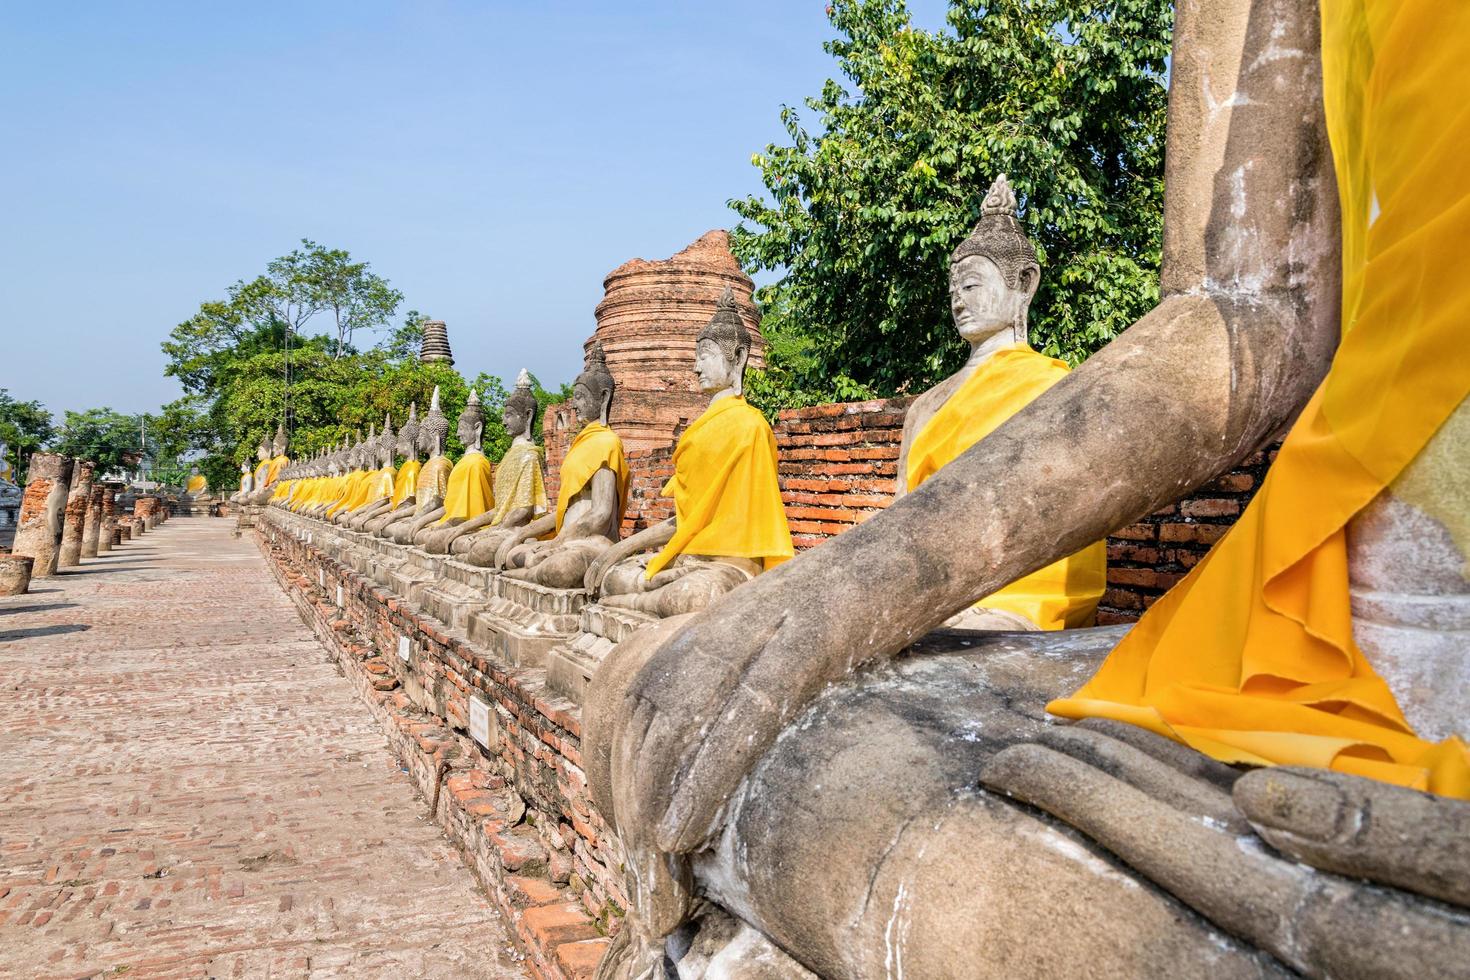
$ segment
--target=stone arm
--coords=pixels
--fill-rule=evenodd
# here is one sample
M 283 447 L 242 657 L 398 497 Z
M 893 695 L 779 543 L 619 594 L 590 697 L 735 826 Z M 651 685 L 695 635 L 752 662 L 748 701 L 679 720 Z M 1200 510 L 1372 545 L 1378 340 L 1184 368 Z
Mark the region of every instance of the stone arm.
M 720 829 L 724 803 L 789 721 L 825 686 L 865 664 L 890 658 L 963 607 L 1188 493 L 1252 452 L 1296 415 L 1324 376 L 1337 342 L 1340 299 L 1338 198 L 1322 119 L 1317 4 L 1257 2 L 1178 8 L 1171 89 L 1162 303 L 1117 339 L 917 489 L 871 520 L 747 584 L 679 626 L 636 671 L 596 676 L 586 719 L 588 776 L 599 804 L 635 852 L 688 853 L 708 845 Z
M 498 569 L 505 569 L 511 551 L 526 542 L 539 540 L 542 536 L 555 530 L 555 514 L 548 514 L 521 527 L 504 541 L 497 550 L 493 566 Z
M 589 567 L 585 579 L 585 588 L 594 595 L 600 592 L 605 575 L 617 563 L 636 554 L 661 548 L 671 540 L 676 532 L 676 519 L 671 517 L 618 542 L 597 557 Z

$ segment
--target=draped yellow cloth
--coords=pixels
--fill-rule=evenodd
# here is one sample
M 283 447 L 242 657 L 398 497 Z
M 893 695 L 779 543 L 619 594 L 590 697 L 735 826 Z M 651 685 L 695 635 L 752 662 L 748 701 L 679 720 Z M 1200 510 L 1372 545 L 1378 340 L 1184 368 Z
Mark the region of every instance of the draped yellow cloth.
M 198 494 L 206 491 L 208 486 L 206 477 L 202 474 L 194 474 L 188 480 L 186 486 L 186 492 L 193 494 Z M 0 478 L 3 478 L 3 474 L 0 474 Z
M 1470 4 L 1427 1 L 1322 0 L 1325 107 L 1343 208 L 1343 337 L 1328 375 L 1296 422 L 1256 498 L 1238 523 L 1188 577 L 1156 603 L 1081 691 L 1048 707 L 1064 717 L 1107 716 L 1147 727 L 1227 762 L 1327 767 L 1456 797 L 1470 797 L 1470 749 L 1456 737 L 1435 746 L 1414 736 L 1389 689 L 1353 641 L 1345 525 L 1411 462 L 1470 391 L 1470 358 L 1465 351 L 1470 292 L 1463 256 L 1470 234 L 1470 39 Z
M 466 451 L 449 475 L 444 500 L 445 514 L 436 524 L 443 524 L 453 519 L 463 521 L 479 516 L 491 508 L 494 503 L 491 479 L 492 467 L 487 457 L 480 451 Z
M 533 516 L 542 514 L 548 509 L 548 500 L 544 485 L 540 449 L 533 443 L 513 442 L 495 468 L 493 485 L 495 505 L 491 525 L 499 525 L 508 513 L 523 508 L 530 508 Z
M 365 508 L 386 500 L 391 500 L 395 489 L 396 473 L 395 468 L 391 465 L 369 473 L 366 483 L 366 491 L 361 502 L 355 509 Z
M 716 401 L 682 433 L 673 456 L 674 474 L 663 488 L 663 495 L 674 497 L 676 524 L 674 537 L 647 565 L 646 574 L 649 579 L 680 554 L 747 558 L 761 561 L 767 570 L 791 558 L 794 553 L 779 486 L 776 442 L 765 417 L 738 395 Z
M 607 426 L 599 422 L 588 422 L 574 439 L 559 469 L 559 491 L 557 503 L 555 531 L 560 532 L 568 505 L 602 467 L 608 467 L 616 476 L 619 500 L 618 509 L 619 519 L 625 510 L 630 476 L 620 437 Z
M 275 500 L 286 499 L 289 495 L 293 487 L 298 481 L 288 479 L 284 479 L 277 482 L 275 491 L 270 499 Z
M 422 465 L 415 487 L 415 515 L 420 516 L 438 506 L 443 500 L 447 492 L 448 480 L 453 465 L 447 456 L 440 455 L 432 457 Z
M 1044 356 L 1022 343 L 997 351 L 964 381 L 914 438 L 907 455 L 907 488 L 913 490 L 1069 373 L 1064 362 Z M 1092 625 L 1098 603 L 1106 587 L 1106 543 L 1100 541 L 1033 573 L 1028 574 L 979 601 L 977 606 L 1015 613 L 1048 630 Z
M 342 510 L 346 509 L 350 510 L 358 504 L 366 492 L 369 472 L 361 470 L 355 470 L 346 475 L 341 493 L 326 510 L 326 516 L 330 517 Z
M 390 503 L 394 509 L 402 504 L 406 498 L 413 494 L 422 466 L 418 459 L 408 459 L 398 469 Z
M 276 481 L 279 477 L 281 472 L 286 466 L 290 464 L 290 458 L 284 455 L 280 455 L 270 460 L 266 480 L 266 485 Z

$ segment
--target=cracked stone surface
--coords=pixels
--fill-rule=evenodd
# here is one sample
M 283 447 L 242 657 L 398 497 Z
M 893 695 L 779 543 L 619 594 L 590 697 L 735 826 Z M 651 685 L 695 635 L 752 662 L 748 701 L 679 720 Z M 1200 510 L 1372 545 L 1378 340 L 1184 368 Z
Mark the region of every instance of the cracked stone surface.
M 179 517 L 0 604 L 0 977 L 521 977 L 506 925 L 432 822 L 366 709 L 300 621 L 249 538 L 232 538 L 233 521 Z

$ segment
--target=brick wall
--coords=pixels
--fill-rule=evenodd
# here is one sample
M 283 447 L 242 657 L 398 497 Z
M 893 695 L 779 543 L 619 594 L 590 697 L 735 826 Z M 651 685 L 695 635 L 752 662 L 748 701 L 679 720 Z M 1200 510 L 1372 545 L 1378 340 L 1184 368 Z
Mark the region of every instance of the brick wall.
M 824 405 L 781 412 L 773 430 L 777 439 L 782 496 L 796 549 L 805 550 L 868 519 L 891 503 L 904 417 L 911 397 Z M 1108 589 L 1099 608 L 1099 624 L 1130 622 L 1193 567 L 1235 521 L 1260 484 L 1277 449 L 1272 447 L 1251 456 L 1237 468 L 1211 481 L 1194 494 L 1110 536 Z M 672 516 L 672 501 L 658 495 L 663 484 L 672 474 L 672 446 L 627 454 L 631 475 L 629 501 L 623 524 L 624 536 Z M 549 493 L 555 497 L 556 474 L 575 425 L 569 406 L 555 406 L 548 415 L 546 444 Z

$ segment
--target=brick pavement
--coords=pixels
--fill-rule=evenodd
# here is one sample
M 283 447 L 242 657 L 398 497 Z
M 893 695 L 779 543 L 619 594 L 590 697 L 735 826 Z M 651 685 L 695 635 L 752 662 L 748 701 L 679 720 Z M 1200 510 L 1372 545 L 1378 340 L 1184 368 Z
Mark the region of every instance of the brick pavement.
M 278 588 L 250 538 L 232 538 L 233 520 L 180 517 L 65 574 L 38 582 L 30 595 L 0 599 L 0 977 L 520 977 L 505 922 L 484 898 L 386 748 L 381 731 Z

